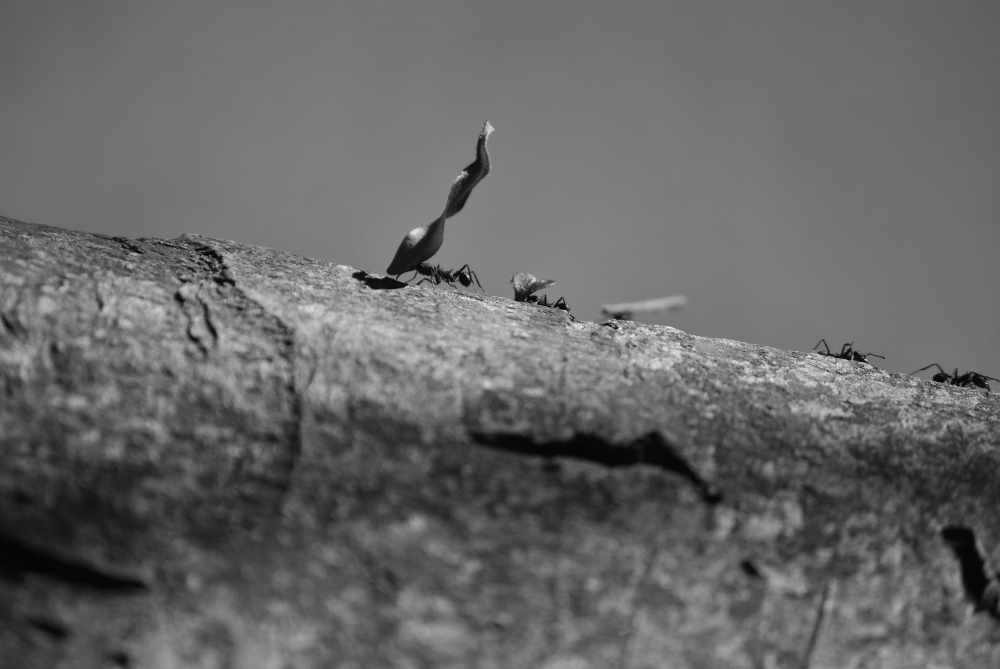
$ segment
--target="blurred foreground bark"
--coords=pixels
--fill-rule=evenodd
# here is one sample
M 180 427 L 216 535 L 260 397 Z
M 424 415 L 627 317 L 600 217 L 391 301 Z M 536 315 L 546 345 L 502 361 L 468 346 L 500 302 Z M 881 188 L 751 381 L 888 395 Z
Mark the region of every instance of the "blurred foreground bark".
M 4 667 L 548 667 L 982 667 L 1000 664 L 1000 626 L 987 612 L 975 614 L 952 543 L 974 537 L 990 570 L 1000 555 L 1000 402 L 995 395 L 887 373 L 869 365 L 691 335 L 669 328 L 617 321 L 583 323 L 560 311 L 502 298 L 411 286 L 342 266 L 203 237 L 133 240 L 72 232 L 0 218 L 0 664 Z

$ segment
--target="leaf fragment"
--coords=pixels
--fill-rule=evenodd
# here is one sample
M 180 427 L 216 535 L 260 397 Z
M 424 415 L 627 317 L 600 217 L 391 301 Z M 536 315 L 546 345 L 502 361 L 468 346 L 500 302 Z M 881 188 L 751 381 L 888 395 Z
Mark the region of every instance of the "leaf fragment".
M 520 272 L 513 275 L 511 280 L 515 293 L 515 300 L 520 302 L 527 301 L 528 297 L 539 290 L 555 284 L 555 280 L 541 280 L 529 273 L 524 272 Z
M 494 128 L 487 119 L 478 138 L 475 159 L 456 178 L 452 183 L 444 211 L 437 219 L 427 226 L 416 228 L 407 233 L 397 250 L 392 261 L 386 271 L 390 275 L 398 275 L 412 270 L 435 255 L 443 243 L 444 226 L 445 220 L 461 211 L 474 188 L 490 172 L 490 161 L 486 145 L 489 134 L 493 132 Z
M 488 136 L 495 130 L 487 119 L 477 141 L 476 159 L 465 168 L 454 180 L 449 194 L 443 218 L 449 218 L 461 211 L 473 189 L 490 172 L 490 162 L 486 144 Z
M 622 320 L 632 320 L 635 313 L 654 313 L 682 309 L 687 303 L 687 298 L 683 295 L 670 296 L 633 302 L 602 305 L 601 310 L 608 316 Z

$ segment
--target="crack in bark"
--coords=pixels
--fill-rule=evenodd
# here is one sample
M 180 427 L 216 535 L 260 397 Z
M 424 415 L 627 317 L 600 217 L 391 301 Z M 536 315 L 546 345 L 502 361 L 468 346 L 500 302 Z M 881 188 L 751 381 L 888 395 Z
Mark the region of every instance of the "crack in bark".
M 974 605 L 974 612 L 986 611 L 994 618 L 1000 620 L 1000 585 L 997 574 L 991 576 L 987 573 L 985 560 L 978 546 L 974 531 L 964 526 L 947 526 L 941 532 L 942 538 L 952 550 L 960 565 L 962 582 L 966 596 Z
M 833 580 L 828 577 L 824 584 L 811 633 L 803 657 L 801 665 L 801 669 L 810 669 L 814 652 L 820 635 L 828 606 L 833 586 Z
M 130 253 L 139 255 L 147 253 L 145 249 L 135 243 L 135 240 L 126 237 L 116 236 L 111 238 L 123 248 Z
M 680 475 L 689 481 L 695 488 L 704 502 L 713 506 L 722 501 L 722 494 L 717 488 L 705 480 L 690 466 L 677 447 L 672 444 L 659 432 L 654 431 L 626 443 L 615 443 L 597 435 L 582 433 L 562 441 L 538 442 L 531 437 L 512 433 L 495 433 L 473 432 L 469 435 L 479 445 L 523 454 L 547 457 L 568 457 L 595 462 L 611 468 L 632 466 L 645 464 Z
M 208 306 L 200 297 L 201 286 L 194 288 L 193 292 L 188 287 L 192 284 L 185 284 L 175 292 L 174 297 L 180 306 L 187 319 L 186 333 L 189 340 L 197 346 L 203 357 L 207 357 L 211 348 L 216 347 L 218 340 L 218 334 L 217 330 L 212 322 Z M 193 301 L 198 303 L 200 313 L 193 313 L 187 306 Z M 211 340 L 211 346 L 206 343 L 206 334 Z M 199 332 L 202 324 L 205 333 Z
M 209 245 L 193 240 L 189 240 L 198 255 L 206 258 L 206 263 L 209 267 L 212 280 L 217 284 L 224 286 L 236 286 L 235 278 L 231 270 L 227 265 L 224 257 L 221 252 Z
M 289 371 L 282 392 L 288 399 L 287 419 L 281 420 L 283 438 L 278 462 L 271 463 L 268 473 L 248 471 L 244 476 L 237 470 L 236 475 L 251 479 L 275 489 L 274 508 L 280 512 L 302 452 L 303 400 L 296 374 L 296 331 L 239 287 L 223 253 L 214 247 L 195 238 L 184 236 L 182 248 L 195 254 L 193 260 L 196 267 L 190 267 L 199 278 L 182 275 L 178 277 L 183 284 L 175 294 L 175 299 L 180 303 L 188 318 L 187 337 L 196 344 L 204 357 L 217 346 L 220 338 L 220 329 L 215 325 L 212 306 L 201 294 L 206 289 L 220 301 L 218 307 L 226 313 L 232 312 L 241 325 L 250 325 L 270 342 Z M 247 497 L 254 498 L 255 494 L 247 492 Z
M 199 256 L 205 259 L 212 280 L 237 302 L 252 305 L 272 321 L 279 334 L 273 340 L 280 355 L 289 369 L 288 381 L 285 388 L 290 397 L 289 420 L 285 433 L 287 440 L 287 463 L 278 476 L 267 481 L 278 489 L 275 507 L 279 512 L 291 485 L 291 481 L 300 459 L 302 448 L 303 394 L 299 387 L 296 369 L 296 334 L 294 329 L 237 286 L 235 277 L 222 252 L 207 244 L 188 238 L 188 242 Z M 214 339 L 218 339 L 217 329 L 213 325 L 207 304 L 198 297 L 203 308 L 206 324 Z M 306 387 L 313 378 L 310 374 Z
M 280 349 L 290 369 L 289 379 L 287 389 L 291 396 L 291 408 L 290 428 L 287 434 L 289 440 L 288 447 L 288 462 L 282 475 L 283 482 L 275 504 L 276 511 L 280 513 L 291 485 L 292 479 L 301 457 L 303 442 L 302 436 L 303 428 L 303 390 L 298 387 L 295 361 L 296 357 L 296 346 L 294 330 L 288 326 L 278 317 L 264 310 L 269 315 L 286 331 L 287 338 Z M 312 373 L 306 384 L 306 389 L 312 378 Z
M 660 549 L 658 541 L 653 546 L 647 559 L 642 572 L 638 581 L 632 589 L 631 598 L 631 608 L 626 631 L 620 650 L 618 665 L 619 669 L 626 669 L 630 655 L 630 647 L 634 634 L 634 628 L 635 620 L 642 606 L 638 601 L 638 594 L 648 579 Z
M 195 298 L 202 308 L 202 313 L 206 327 L 212 339 L 213 347 L 218 344 L 219 336 L 218 331 L 214 324 L 208 304 L 201 296 L 201 287 L 195 294 Z
M 24 618 L 24 622 L 32 627 L 41 631 L 47 634 L 59 642 L 69 637 L 70 631 L 68 627 L 63 623 L 57 620 L 47 617 L 39 615 L 29 615 Z
M 101 570 L 76 560 L 62 557 L 50 551 L 31 546 L 13 537 L 0 534 L 0 575 L 18 580 L 28 573 L 33 573 L 45 576 L 70 585 L 90 587 L 98 590 L 117 592 L 144 590 L 148 589 L 147 584 L 140 579 L 132 576 L 115 574 Z
M 0 312 L 0 324 L 7 333 L 14 338 L 20 338 L 22 328 L 19 327 L 4 312 Z

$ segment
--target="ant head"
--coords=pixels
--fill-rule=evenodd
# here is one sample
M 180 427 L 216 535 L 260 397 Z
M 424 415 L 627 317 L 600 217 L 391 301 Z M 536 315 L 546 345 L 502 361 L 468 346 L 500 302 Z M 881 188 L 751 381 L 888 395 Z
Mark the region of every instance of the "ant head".
M 472 283 L 472 279 L 471 274 L 467 271 L 463 271 L 458 273 L 457 277 L 460 283 L 465 287 L 469 287 Z

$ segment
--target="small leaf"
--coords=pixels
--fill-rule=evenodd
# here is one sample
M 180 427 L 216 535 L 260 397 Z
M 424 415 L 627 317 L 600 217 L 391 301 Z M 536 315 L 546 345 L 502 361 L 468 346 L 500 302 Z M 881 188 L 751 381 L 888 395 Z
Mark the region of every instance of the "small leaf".
M 682 309 L 687 303 L 687 298 L 683 295 L 671 296 L 627 303 L 605 304 L 601 308 L 604 313 L 610 315 L 622 315 L 626 316 L 625 320 L 631 320 L 632 315 L 639 313 L 652 313 Z
M 537 279 L 534 275 L 523 272 L 514 274 L 511 280 L 515 293 L 515 301 L 521 302 L 526 301 L 528 297 L 539 290 L 555 284 L 555 280 L 543 280 Z

